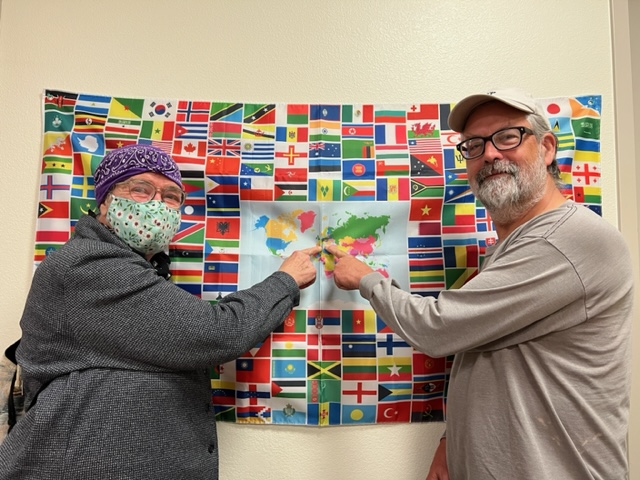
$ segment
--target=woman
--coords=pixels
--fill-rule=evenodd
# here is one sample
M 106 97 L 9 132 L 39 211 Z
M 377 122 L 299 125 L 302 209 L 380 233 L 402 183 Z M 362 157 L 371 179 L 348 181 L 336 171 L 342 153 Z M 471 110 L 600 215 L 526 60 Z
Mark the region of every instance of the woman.
M 284 261 L 278 271 L 251 288 L 227 296 L 214 306 L 166 281 L 165 252 L 180 223 L 180 208 L 185 198 L 178 167 L 170 156 L 151 146 L 132 145 L 107 153 L 94 174 L 98 212 L 83 216 L 76 225 L 73 237 L 61 248 L 48 256 L 36 270 L 21 322 L 22 338 L 16 354 L 22 370 L 27 410 L 0 447 L 0 479 L 182 479 L 217 479 L 218 451 L 214 413 L 210 407 L 210 383 L 207 367 L 234 359 L 264 339 L 298 303 L 300 290 L 315 281 L 316 270 L 309 257 L 320 252 L 320 246 L 298 251 Z

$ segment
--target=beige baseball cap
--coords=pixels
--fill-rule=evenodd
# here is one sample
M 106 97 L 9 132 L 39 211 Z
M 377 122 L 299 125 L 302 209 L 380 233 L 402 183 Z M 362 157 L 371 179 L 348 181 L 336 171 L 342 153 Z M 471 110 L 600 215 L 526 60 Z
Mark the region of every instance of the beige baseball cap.
M 521 89 L 511 88 L 491 91 L 483 94 L 476 94 L 465 97 L 454 106 L 450 113 L 448 120 L 449 127 L 455 131 L 460 132 L 464 129 L 467 119 L 478 106 L 491 101 L 498 101 L 503 103 L 528 114 L 536 113 L 546 119 L 545 112 L 534 98 L 529 94 Z

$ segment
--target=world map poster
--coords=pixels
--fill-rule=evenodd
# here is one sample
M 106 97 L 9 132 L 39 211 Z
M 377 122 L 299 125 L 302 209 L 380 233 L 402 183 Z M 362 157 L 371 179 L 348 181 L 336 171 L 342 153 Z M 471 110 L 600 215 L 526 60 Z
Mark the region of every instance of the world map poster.
M 151 144 L 171 154 L 180 167 L 187 195 L 180 228 L 169 247 L 173 283 L 212 304 L 267 277 L 295 250 L 333 242 L 416 295 L 436 297 L 441 290 L 459 288 L 479 271 L 486 247 L 497 240 L 489 214 L 470 192 L 464 161 L 454 147 L 460 138 L 446 123 L 453 103 L 361 104 L 320 104 L 252 103 L 181 99 L 137 98 L 48 90 L 43 95 L 42 169 L 34 258 L 36 266 L 69 238 L 78 219 L 95 205 L 92 173 L 103 156 L 112 149 L 134 143 Z M 274 332 L 235 361 L 211 367 L 211 399 L 218 420 L 254 424 L 335 425 L 443 421 L 446 417 L 446 390 L 452 358 L 432 358 L 413 349 L 384 324 L 357 291 L 342 291 L 333 284 L 333 257 L 322 252 L 315 260 L 319 274 L 315 284 L 301 292 L 300 303 Z M 565 196 L 601 214 L 600 161 L 600 94 L 540 99 L 558 139 L 558 159 Z

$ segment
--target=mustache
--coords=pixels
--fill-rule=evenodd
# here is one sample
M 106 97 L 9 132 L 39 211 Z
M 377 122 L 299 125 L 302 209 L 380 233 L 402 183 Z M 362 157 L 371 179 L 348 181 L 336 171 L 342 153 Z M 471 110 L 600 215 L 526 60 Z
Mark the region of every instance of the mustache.
M 517 165 L 507 161 L 495 161 L 491 164 L 487 165 L 480 170 L 476 175 L 476 180 L 479 185 L 483 183 L 486 178 L 492 175 L 503 173 L 507 173 L 517 177 L 518 171 Z

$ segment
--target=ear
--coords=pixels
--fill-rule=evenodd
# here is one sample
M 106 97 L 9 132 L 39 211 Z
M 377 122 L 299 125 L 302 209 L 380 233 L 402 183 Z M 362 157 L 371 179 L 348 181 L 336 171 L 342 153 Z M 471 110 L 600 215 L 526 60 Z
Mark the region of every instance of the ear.
M 548 166 L 552 163 L 556 156 L 557 146 L 557 139 L 552 132 L 546 132 L 543 136 L 540 142 L 540 147 L 544 155 L 545 164 Z

